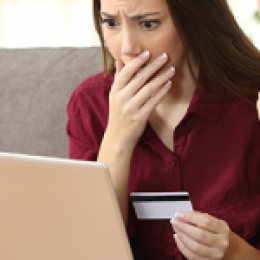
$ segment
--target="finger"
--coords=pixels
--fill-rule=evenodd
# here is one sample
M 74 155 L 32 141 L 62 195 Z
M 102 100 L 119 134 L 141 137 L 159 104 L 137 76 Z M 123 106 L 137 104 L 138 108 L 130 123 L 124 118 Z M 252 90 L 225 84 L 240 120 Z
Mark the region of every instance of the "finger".
M 202 244 L 186 235 L 187 234 L 180 232 L 182 231 L 178 231 L 177 234 L 178 237 L 189 251 L 195 255 L 201 257 L 209 259 L 221 259 L 223 255 L 222 251 L 219 249 L 209 246 Z
M 178 234 L 174 234 L 174 238 L 177 246 L 178 248 L 184 256 L 188 259 L 204 260 L 208 260 L 208 258 L 204 258 L 206 257 L 196 255 L 195 253 L 188 248 L 186 246 L 181 240 L 182 239 L 180 239 Z
M 150 98 L 142 107 L 140 110 L 140 113 L 141 117 L 148 117 L 150 114 L 161 101 L 167 93 L 172 86 L 172 82 L 170 81 L 169 81 L 159 89 L 157 93 Z
M 140 71 L 136 74 L 129 84 L 128 93 L 128 99 L 138 92 L 148 81 L 150 79 L 160 70 L 167 61 L 168 59 L 168 57 L 166 53 L 163 53 L 162 55 L 153 60 L 150 64 L 146 66 Z M 169 79 L 170 77 L 166 78 Z M 159 77 L 158 75 L 157 79 Z
M 120 89 L 124 88 L 126 86 L 136 73 L 136 71 L 144 65 L 148 60 L 150 56 L 150 55 L 149 51 L 145 51 L 136 58 L 130 61 L 127 65 L 128 66 L 123 66 L 122 70 L 121 70 L 120 74 L 121 75 L 116 78 L 116 84 L 115 88 L 119 90 Z
M 186 222 L 192 224 L 201 228 L 209 231 L 216 234 L 226 234 L 229 232 L 229 228 L 226 222 L 225 222 L 214 217 L 209 215 L 209 214 L 197 212 L 178 212 L 176 215 L 176 219 L 180 221 Z
M 172 67 L 165 73 L 164 73 L 156 78 L 152 81 L 143 86 L 140 90 L 134 97 L 131 101 L 131 103 L 134 103 L 134 106 L 138 109 L 142 106 L 158 92 L 158 90 L 162 88 L 174 75 L 175 71 L 173 67 Z
M 217 244 L 218 240 L 220 240 L 222 237 L 219 236 L 219 234 L 215 234 L 206 230 L 202 229 L 197 226 L 192 225 L 186 222 L 179 221 L 176 219 L 172 219 L 171 224 L 172 224 L 175 231 L 177 231 L 177 230 L 185 234 L 195 240 L 203 244 L 208 245 L 208 246 Z
M 123 62 L 119 59 L 118 58 L 115 62 L 116 70 L 115 78 L 117 78 L 118 74 L 120 73 L 124 66 Z

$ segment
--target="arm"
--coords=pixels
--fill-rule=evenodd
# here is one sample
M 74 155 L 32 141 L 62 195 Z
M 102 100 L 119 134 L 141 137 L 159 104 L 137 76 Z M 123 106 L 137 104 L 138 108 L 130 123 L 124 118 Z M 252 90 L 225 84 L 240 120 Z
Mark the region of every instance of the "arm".
M 97 161 L 103 162 L 108 166 L 114 186 L 115 191 L 118 201 L 123 219 L 126 227 L 128 222 L 128 187 L 130 172 L 130 165 L 131 157 L 133 150 L 126 147 L 121 146 L 113 142 L 113 135 L 111 134 L 107 131 L 104 136 L 100 149 Z
M 153 61 L 136 74 L 139 68 L 147 62 L 149 58 L 149 52 L 148 55 L 141 54 L 136 58 L 131 60 L 125 67 L 121 61 L 117 60 L 116 66 L 117 71 L 114 83 L 111 90 L 109 100 L 109 118 L 107 128 L 102 141 L 98 157 L 98 161 L 105 163 L 109 168 L 113 183 L 125 225 L 127 226 L 128 206 L 128 187 L 132 154 L 136 145 L 146 126 L 150 114 L 165 95 L 170 88 L 171 84 L 167 84 L 168 80 L 174 75 L 167 75 L 164 73 L 149 80 L 167 61 L 167 57 L 163 56 Z
M 260 252 L 255 248 L 250 245 L 244 240 L 236 234 L 231 231 L 230 232 L 230 243 L 231 241 L 229 249 L 227 252 L 225 259 L 234 259 L 241 260 L 245 259 L 256 260 L 260 260 Z M 227 257 L 230 255 L 232 258 Z M 233 245 L 233 249 L 232 247 Z

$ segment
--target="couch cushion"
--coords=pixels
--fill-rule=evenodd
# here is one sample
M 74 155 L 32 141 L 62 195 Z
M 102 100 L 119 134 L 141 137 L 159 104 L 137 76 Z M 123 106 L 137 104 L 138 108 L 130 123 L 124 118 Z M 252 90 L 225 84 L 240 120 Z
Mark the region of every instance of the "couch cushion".
M 84 79 L 97 72 L 102 70 L 102 59 L 101 50 L 98 46 L 89 48 L 52 48 L 30 49 L 0 49 L 0 86 L 1 90 L 0 99 L 0 151 L 57 157 L 68 157 L 68 142 L 66 134 L 66 124 L 67 120 L 66 111 L 66 106 L 72 92 Z

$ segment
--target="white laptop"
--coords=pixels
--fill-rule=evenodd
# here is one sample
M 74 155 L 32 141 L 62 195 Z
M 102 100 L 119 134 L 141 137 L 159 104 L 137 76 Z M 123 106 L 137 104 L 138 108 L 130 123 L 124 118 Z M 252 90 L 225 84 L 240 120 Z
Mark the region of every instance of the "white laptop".
M 93 162 L 71 160 L 5 153 L 0 153 L 0 259 L 7 260 L 133 260 L 132 254 L 108 170 L 104 164 Z

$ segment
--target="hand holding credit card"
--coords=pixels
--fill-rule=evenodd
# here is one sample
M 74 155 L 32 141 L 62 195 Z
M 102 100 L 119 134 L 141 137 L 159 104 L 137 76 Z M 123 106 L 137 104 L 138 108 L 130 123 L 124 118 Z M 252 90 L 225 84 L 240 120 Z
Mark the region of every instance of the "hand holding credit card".
M 130 196 L 138 219 L 172 219 L 175 215 L 176 212 L 181 211 L 193 211 L 193 209 L 189 196 L 188 192 L 158 192 L 154 193 L 146 192 L 132 192 Z

